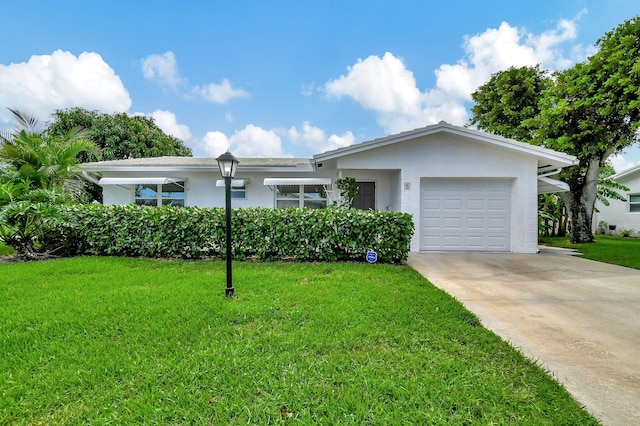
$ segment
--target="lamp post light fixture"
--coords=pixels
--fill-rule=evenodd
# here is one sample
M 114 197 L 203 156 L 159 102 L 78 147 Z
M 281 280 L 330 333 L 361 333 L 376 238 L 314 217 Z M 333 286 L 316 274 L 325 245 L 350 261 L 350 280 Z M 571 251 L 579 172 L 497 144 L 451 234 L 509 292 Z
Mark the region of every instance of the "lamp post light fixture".
M 239 161 L 228 151 L 216 158 L 220 169 L 220 172 L 225 182 L 225 199 L 226 221 L 226 274 L 227 276 L 225 296 L 230 297 L 234 296 L 234 291 L 232 279 L 232 252 L 231 229 L 231 180 L 235 175 L 237 166 Z

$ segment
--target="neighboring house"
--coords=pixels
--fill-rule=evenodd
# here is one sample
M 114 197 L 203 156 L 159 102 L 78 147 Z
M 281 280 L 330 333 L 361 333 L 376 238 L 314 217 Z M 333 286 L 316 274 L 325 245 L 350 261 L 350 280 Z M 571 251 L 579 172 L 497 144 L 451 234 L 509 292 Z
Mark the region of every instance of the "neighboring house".
M 413 215 L 415 231 L 411 244 L 411 251 L 439 250 L 508 251 L 534 254 L 537 249 L 537 194 L 568 190 L 566 184 L 549 178 L 562 168 L 576 163 L 574 156 L 469 129 L 441 123 L 385 137 L 314 155 L 312 159 L 276 158 L 241 158 L 233 184 L 232 207 L 299 207 L 322 208 L 339 198 L 335 182 L 342 177 L 355 177 L 360 190 L 355 204 L 357 208 L 402 211 Z M 224 187 L 215 158 L 161 157 L 90 163 L 81 165 L 86 178 L 102 185 L 105 204 L 187 205 L 209 207 L 224 207 Z
M 601 220 L 607 223 L 606 233 L 609 233 L 609 227 L 615 225 L 615 231 L 610 232 L 614 235 L 624 229 L 635 229 L 634 236 L 639 236 L 640 226 L 640 165 L 636 166 L 611 176 L 611 179 L 629 188 L 629 191 L 617 191 L 626 198 L 626 201 L 613 200 L 609 200 L 610 206 L 604 206 L 601 202 L 597 202 L 596 207 L 599 212 L 594 213 L 594 226 L 597 227 Z

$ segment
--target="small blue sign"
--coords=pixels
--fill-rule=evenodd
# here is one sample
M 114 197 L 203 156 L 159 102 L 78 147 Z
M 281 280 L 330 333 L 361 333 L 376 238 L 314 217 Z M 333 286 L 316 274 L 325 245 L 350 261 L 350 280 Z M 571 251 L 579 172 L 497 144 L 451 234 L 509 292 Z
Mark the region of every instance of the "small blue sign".
M 375 263 L 377 260 L 377 253 L 374 251 L 372 250 L 367 252 L 366 259 L 369 263 Z

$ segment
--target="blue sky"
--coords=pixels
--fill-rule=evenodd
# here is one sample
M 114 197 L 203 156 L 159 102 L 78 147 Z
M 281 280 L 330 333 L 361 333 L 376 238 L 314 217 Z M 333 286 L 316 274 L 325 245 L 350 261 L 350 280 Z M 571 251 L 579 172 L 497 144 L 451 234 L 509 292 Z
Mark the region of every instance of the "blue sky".
M 15 107 L 46 119 L 55 109 L 77 106 L 109 112 L 152 115 L 162 129 L 184 140 L 197 156 L 216 156 L 229 147 L 236 156 L 285 156 L 308 157 L 315 153 L 442 121 L 463 125 L 469 120 L 470 94 L 495 72 L 513 66 L 542 64 L 548 70 L 568 68 L 594 52 L 593 43 L 606 32 L 640 12 L 640 0 L 541 0 L 536 2 L 457 0 L 438 2 L 424 0 L 364 1 L 230 1 L 27 1 L 2 3 L 4 43 L 0 50 L 0 127 L 12 127 L 6 107 Z M 618 170 L 640 162 L 640 150 L 635 147 L 613 161 Z

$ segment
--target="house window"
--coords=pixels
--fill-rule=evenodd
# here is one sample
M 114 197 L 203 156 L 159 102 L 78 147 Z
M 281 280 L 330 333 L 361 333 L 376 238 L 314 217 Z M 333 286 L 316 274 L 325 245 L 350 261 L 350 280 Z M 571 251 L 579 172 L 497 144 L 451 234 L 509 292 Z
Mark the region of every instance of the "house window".
M 629 195 L 629 211 L 632 212 L 640 212 L 640 194 L 633 194 Z
M 303 207 L 317 209 L 327 207 L 327 195 L 323 185 L 276 185 L 276 207 L 279 208 L 289 208 L 288 207 L 299 208 Z
M 235 185 L 234 185 L 232 180 L 231 193 L 231 198 L 234 199 L 246 199 L 247 197 L 246 188 L 246 184 L 244 180 L 242 180 L 241 184 Z
M 157 184 L 144 184 L 136 185 L 135 190 L 135 204 L 139 205 L 156 206 L 170 205 L 175 206 L 184 206 L 185 202 L 184 182 L 175 182 L 177 183 Z

